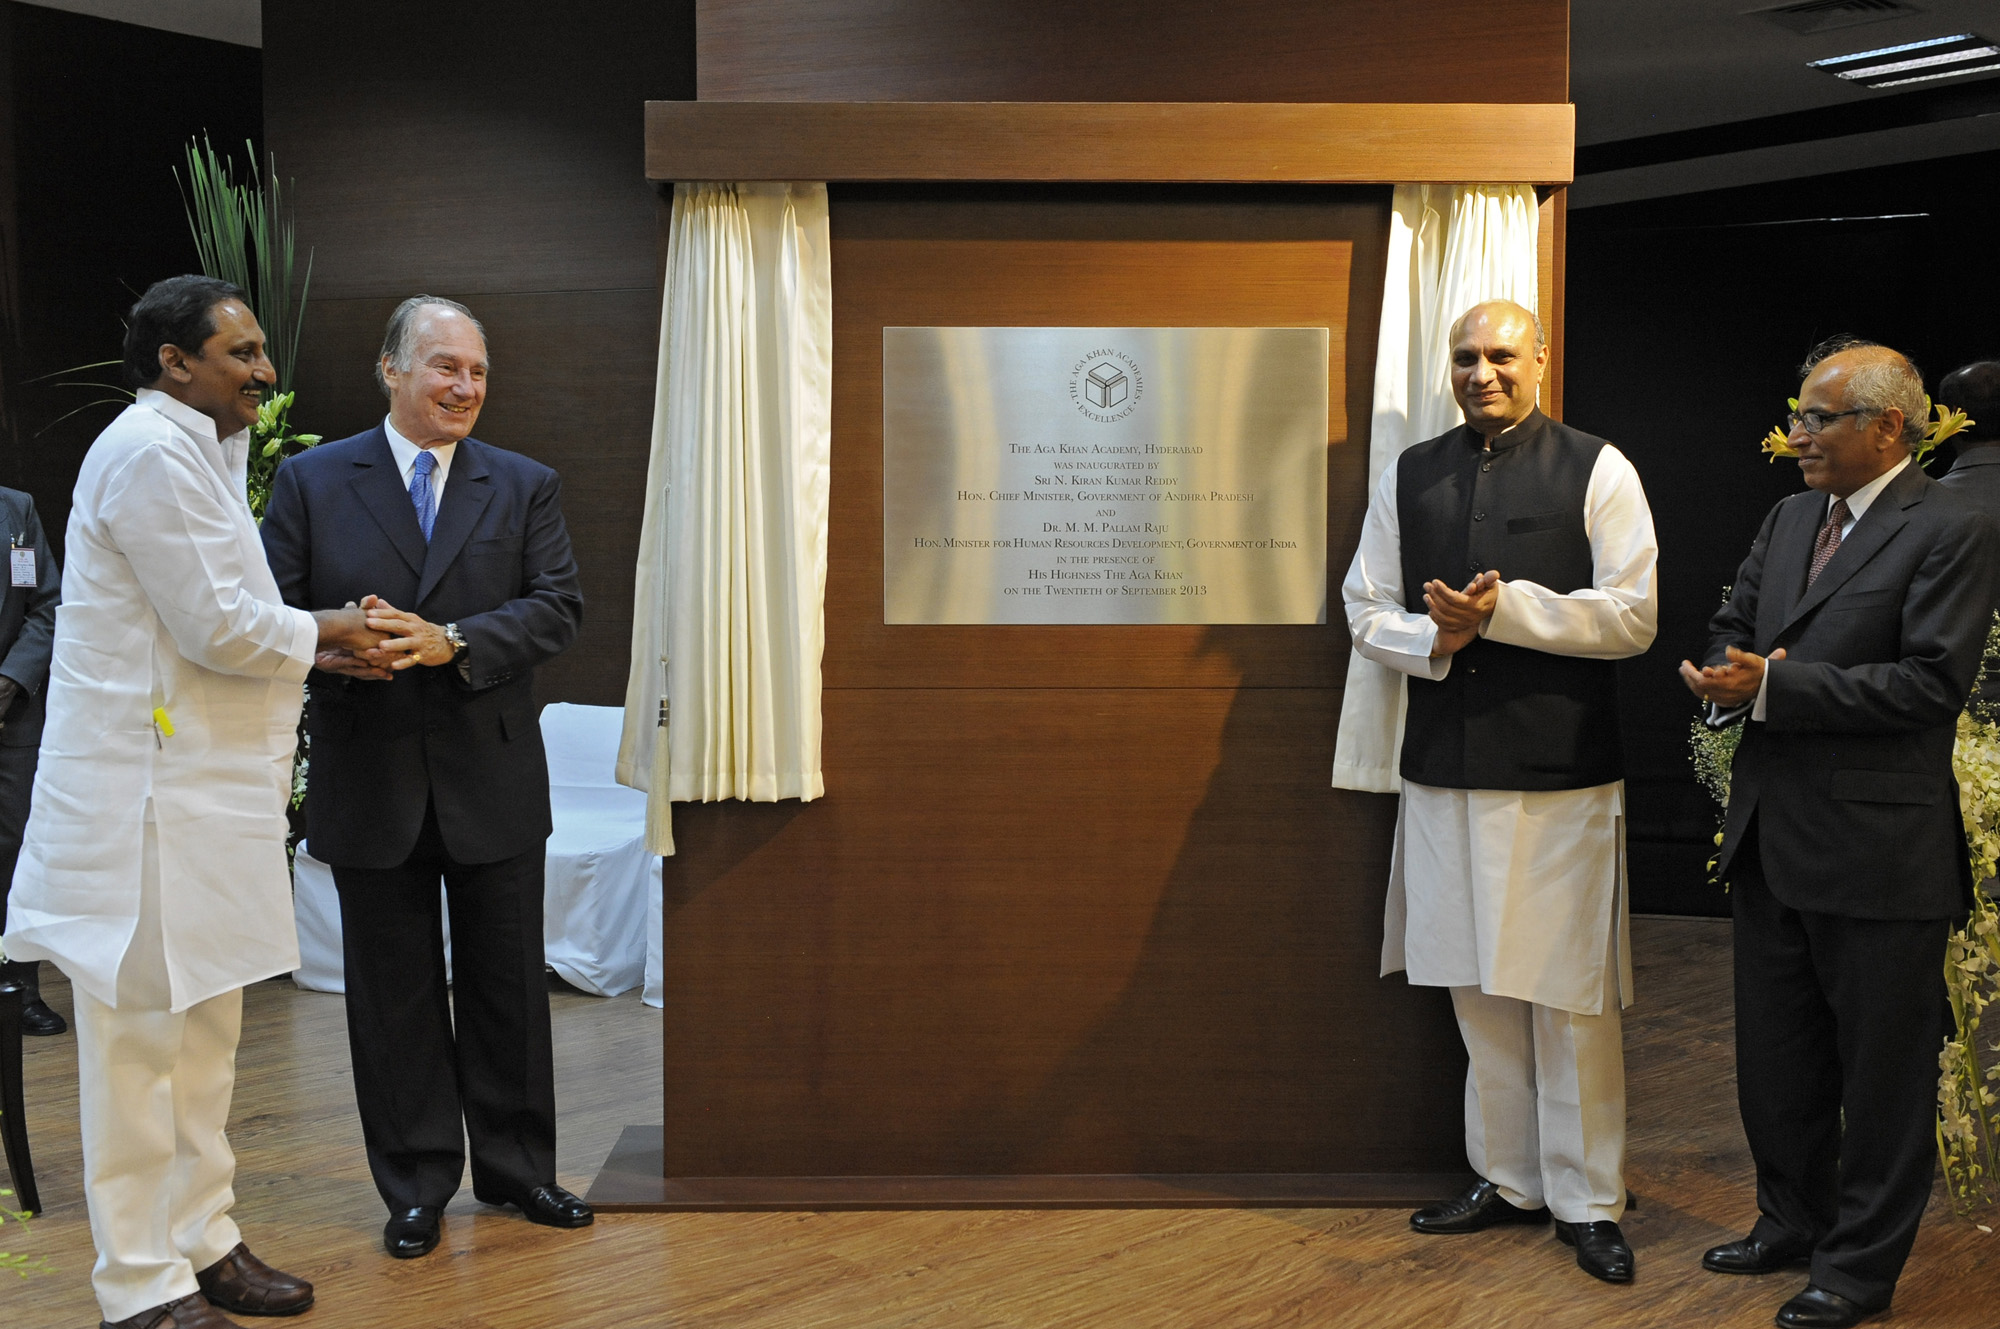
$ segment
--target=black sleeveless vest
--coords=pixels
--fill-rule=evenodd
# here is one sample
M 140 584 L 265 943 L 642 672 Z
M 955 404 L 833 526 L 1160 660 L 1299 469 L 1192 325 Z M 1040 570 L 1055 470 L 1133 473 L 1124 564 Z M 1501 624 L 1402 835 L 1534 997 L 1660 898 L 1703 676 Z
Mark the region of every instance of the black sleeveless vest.
M 1593 564 L 1584 522 L 1585 492 L 1604 441 L 1556 423 L 1537 411 L 1484 450 L 1482 437 L 1465 426 L 1406 450 L 1398 460 L 1397 500 L 1406 609 L 1423 615 L 1423 585 L 1434 578 L 1460 589 L 1478 572 L 1497 568 L 1503 581 L 1527 580 L 1561 594 L 1592 586 Z M 1411 782 L 1438 787 L 1538 791 L 1586 788 L 1622 778 L 1614 663 L 1548 653 L 1479 639 L 1457 654 L 1442 682 L 1411 677 L 1400 773 Z

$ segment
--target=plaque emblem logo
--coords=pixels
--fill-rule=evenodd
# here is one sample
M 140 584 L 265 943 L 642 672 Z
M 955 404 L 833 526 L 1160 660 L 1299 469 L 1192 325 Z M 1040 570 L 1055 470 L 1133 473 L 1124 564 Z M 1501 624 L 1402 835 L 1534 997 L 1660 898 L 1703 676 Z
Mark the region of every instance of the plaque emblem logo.
M 1101 423 L 1115 422 L 1130 416 L 1144 394 L 1144 376 L 1136 359 L 1124 351 L 1114 348 L 1097 348 L 1074 362 L 1070 375 L 1069 394 L 1073 405 L 1085 417 Z

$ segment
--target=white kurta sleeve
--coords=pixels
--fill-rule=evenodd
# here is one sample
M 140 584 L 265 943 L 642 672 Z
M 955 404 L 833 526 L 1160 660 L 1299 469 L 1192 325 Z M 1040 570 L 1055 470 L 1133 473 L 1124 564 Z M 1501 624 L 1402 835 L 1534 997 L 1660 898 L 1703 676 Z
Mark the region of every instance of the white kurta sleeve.
M 1406 610 L 1401 562 L 1396 465 L 1386 468 L 1368 511 L 1357 550 L 1342 586 L 1346 616 L 1355 649 L 1365 658 L 1405 674 L 1437 681 L 1447 676 L 1452 657 L 1431 657 L 1438 627 L 1428 616 Z
M 312 614 L 257 597 L 246 584 L 250 558 L 263 559 L 262 547 L 226 507 L 212 479 L 171 448 L 155 445 L 140 448 L 107 480 L 99 515 L 182 655 L 194 664 L 223 673 L 303 682 L 312 666 L 318 633 Z
M 1585 526 L 1593 558 L 1593 585 L 1563 595 L 1526 580 L 1501 582 L 1495 611 L 1481 632 L 1489 640 L 1550 653 L 1594 659 L 1618 659 L 1638 655 L 1648 648 L 1656 636 L 1658 611 L 1657 543 L 1652 519 L 1637 472 L 1623 454 L 1607 443 L 1599 453 L 1585 494 Z

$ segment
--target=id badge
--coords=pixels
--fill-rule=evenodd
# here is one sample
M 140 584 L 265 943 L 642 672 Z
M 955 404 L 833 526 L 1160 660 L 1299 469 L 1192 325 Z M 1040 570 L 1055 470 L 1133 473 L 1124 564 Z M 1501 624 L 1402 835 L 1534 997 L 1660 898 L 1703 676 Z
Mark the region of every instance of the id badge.
M 17 548 L 10 549 L 11 587 L 34 588 L 37 584 L 36 552 L 33 548 Z

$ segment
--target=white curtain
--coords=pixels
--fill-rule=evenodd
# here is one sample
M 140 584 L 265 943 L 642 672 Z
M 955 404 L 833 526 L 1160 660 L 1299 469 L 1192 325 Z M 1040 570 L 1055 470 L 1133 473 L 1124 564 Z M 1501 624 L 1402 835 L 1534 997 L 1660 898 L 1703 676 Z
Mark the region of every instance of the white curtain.
M 1446 432 L 1464 419 L 1450 391 L 1448 333 L 1451 323 L 1469 307 L 1489 299 L 1508 299 L 1534 310 L 1538 304 L 1538 205 L 1531 186 L 1397 185 L 1394 194 L 1375 376 L 1368 483 L 1371 498 L 1383 471 L 1409 446 Z M 1335 787 L 1395 793 L 1406 695 L 1404 676 L 1351 652 L 1339 726 L 1332 782 Z
M 827 559 L 831 320 L 827 193 L 823 183 L 676 184 L 670 229 L 654 426 L 636 583 L 632 653 L 616 778 L 648 793 L 647 845 L 655 853 L 673 853 L 669 801 L 814 799 L 822 795 L 820 682 Z

